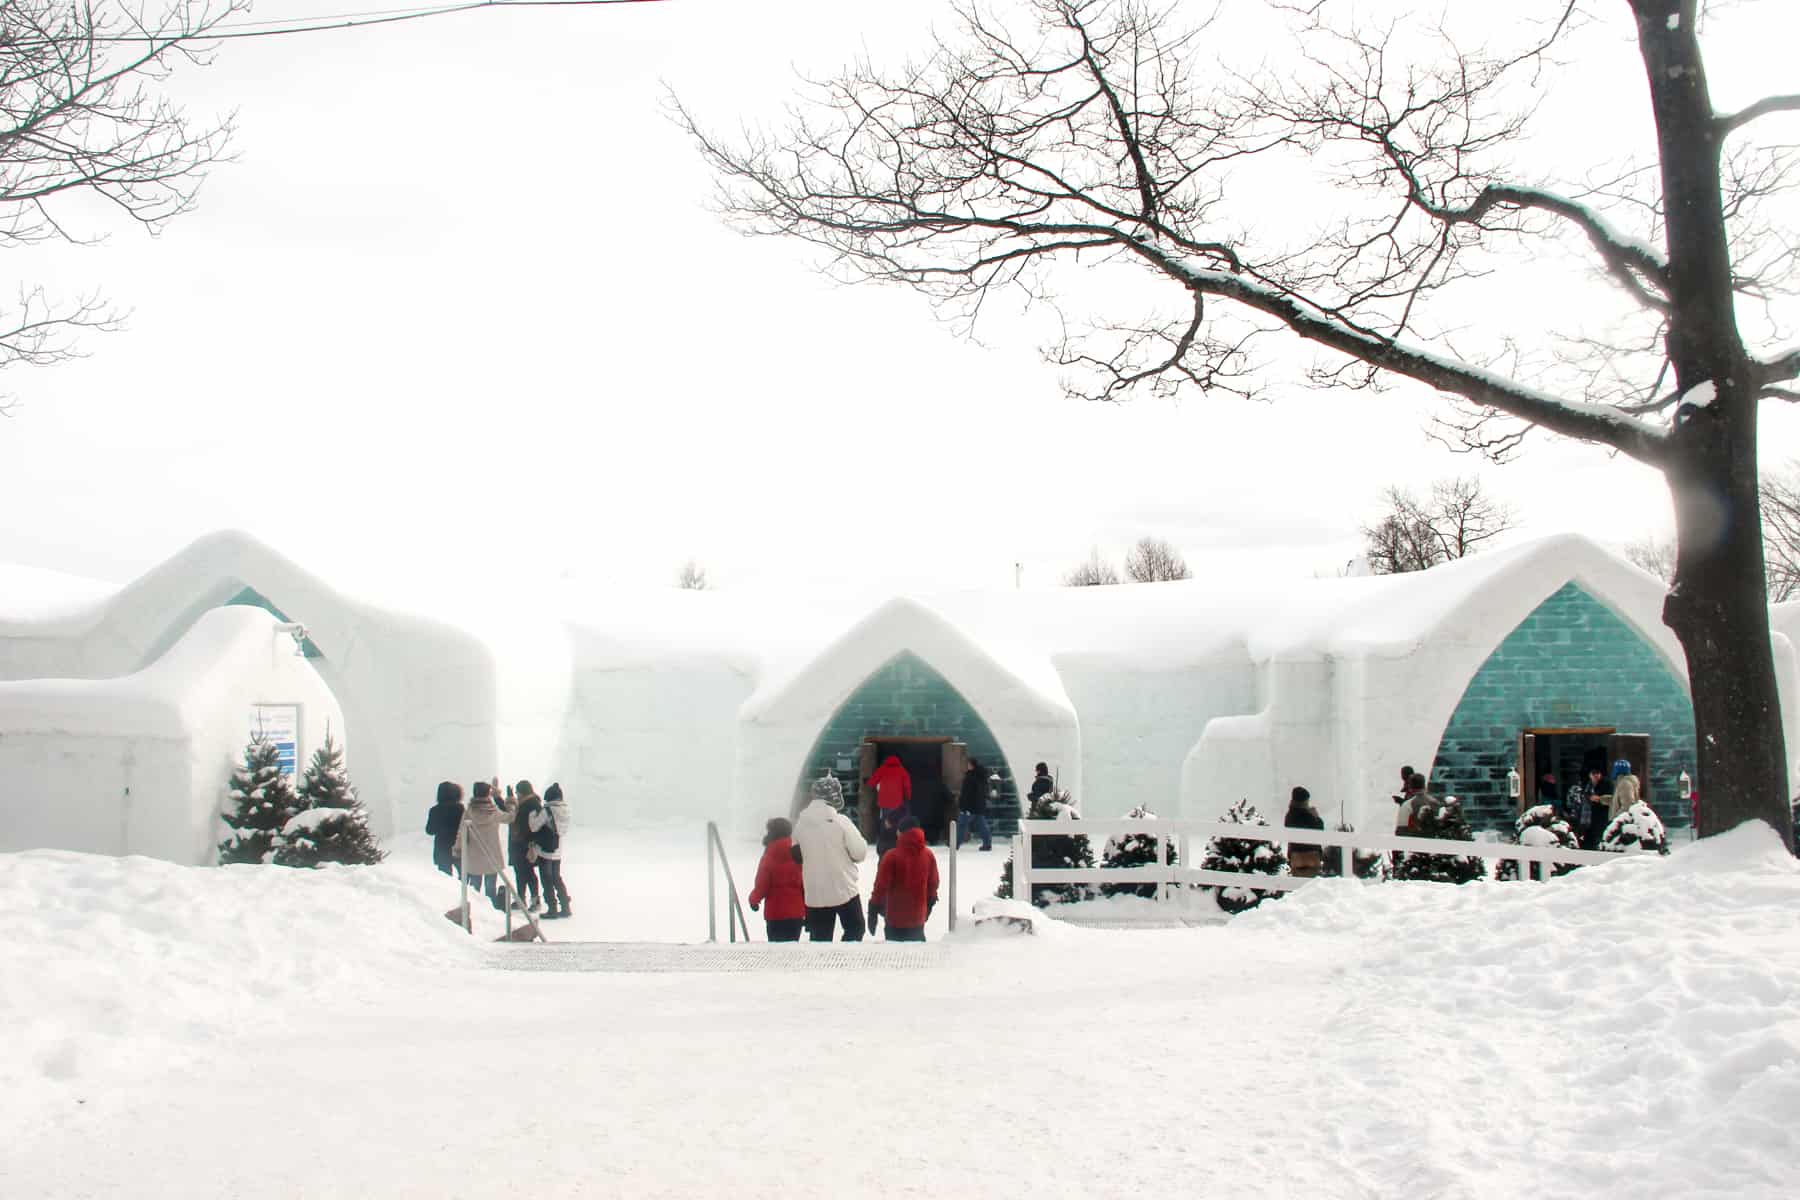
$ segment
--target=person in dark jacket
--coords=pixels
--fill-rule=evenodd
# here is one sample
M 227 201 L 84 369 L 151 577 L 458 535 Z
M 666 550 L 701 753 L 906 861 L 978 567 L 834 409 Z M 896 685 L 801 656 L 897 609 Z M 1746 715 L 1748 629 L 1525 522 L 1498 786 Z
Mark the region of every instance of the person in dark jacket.
M 870 901 L 869 928 L 873 933 L 880 919 L 886 917 L 888 924 L 887 941 L 925 941 L 924 926 L 938 899 L 939 872 L 935 855 L 926 844 L 923 832 L 916 819 L 909 816 L 901 819 L 897 846 L 880 860 Z
M 520 780 L 509 792 L 509 798 L 505 806 L 508 812 L 509 826 L 507 844 L 509 867 L 513 870 L 516 894 L 522 902 L 528 901 L 529 909 L 535 913 L 543 910 L 538 867 L 530 851 L 530 817 L 542 809 L 543 803 L 528 780 Z
M 540 878 L 543 896 L 547 906 L 545 919 L 562 919 L 571 917 L 570 896 L 563 877 L 564 843 L 572 827 L 572 814 L 559 783 L 552 783 L 544 794 L 541 807 L 528 819 L 527 825 L 532 844 L 530 854 Z
M 1028 801 L 1037 801 L 1040 797 L 1053 792 L 1055 788 L 1055 782 L 1050 774 L 1048 766 L 1045 762 L 1038 762 L 1035 766 L 1035 776 L 1029 790 Z
M 456 873 L 455 854 L 458 834 L 464 814 L 463 803 L 463 791 L 460 785 L 450 780 L 438 784 L 436 801 L 429 811 L 425 832 L 433 838 L 433 862 L 438 870 L 454 877 Z
M 749 897 L 749 907 L 755 912 L 762 904 L 768 942 L 798 942 L 805 924 L 806 908 L 802 866 L 795 856 L 792 822 L 780 817 L 768 820 L 763 841 L 764 849 Z
M 992 851 L 992 833 L 986 814 L 987 786 L 986 771 L 977 760 L 971 759 L 960 785 L 959 800 L 958 845 L 966 844 L 973 830 L 979 830 L 982 844 L 980 850 Z
M 1325 826 L 1321 816 L 1312 805 L 1309 791 L 1300 785 L 1292 788 L 1290 804 L 1284 822 L 1286 828 L 1324 830 Z M 1324 861 L 1321 846 L 1314 844 L 1289 843 L 1288 856 L 1292 875 L 1303 878 L 1317 877 Z

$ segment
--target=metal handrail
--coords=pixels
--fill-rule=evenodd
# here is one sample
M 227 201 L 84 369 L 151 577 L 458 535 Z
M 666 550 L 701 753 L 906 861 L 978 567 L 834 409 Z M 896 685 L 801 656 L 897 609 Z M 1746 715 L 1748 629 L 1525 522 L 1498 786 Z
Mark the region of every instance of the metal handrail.
M 716 899 L 715 854 L 719 865 L 723 867 L 728 889 L 728 937 L 731 942 L 737 942 L 737 930 L 741 925 L 746 943 L 752 940 L 722 840 L 716 823 L 709 821 L 707 825 L 708 889 L 708 943 L 716 943 Z
M 549 943 L 536 917 L 518 895 L 502 863 L 501 868 L 496 874 L 506 900 L 505 907 L 506 941 L 512 942 L 514 904 L 518 905 L 532 931 L 534 940 Z M 458 861 L 461 902 L 460 908 L 461 920 L 466 932 L 473 934 L 472 914 L 469 904 L 468 874 L 463 868 L 467 863 L 466 853 L 468 830 L 468 819 L 466 811 L 458 829 Z

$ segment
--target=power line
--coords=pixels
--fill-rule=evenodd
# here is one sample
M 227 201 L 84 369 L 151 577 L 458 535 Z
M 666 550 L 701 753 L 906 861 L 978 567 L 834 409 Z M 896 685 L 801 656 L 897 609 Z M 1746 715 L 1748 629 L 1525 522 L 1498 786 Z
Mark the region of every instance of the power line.
M 284 26 L 277 18 L 223 22 L 196 30 L 114 35 L 100 34 L 75 39 L 98 44 L 157 44 L 172 45 L 183 42 L 205 42 L 325 32 L 427 19 L 485 9 L 579 7 L 663 3 L 670 0 L 468 0 L 462 3 L 406 9 L 370 10 L 305 18 Z M 0 51 L 69 40 L 62 38 L 12 39 L 0 45 Z

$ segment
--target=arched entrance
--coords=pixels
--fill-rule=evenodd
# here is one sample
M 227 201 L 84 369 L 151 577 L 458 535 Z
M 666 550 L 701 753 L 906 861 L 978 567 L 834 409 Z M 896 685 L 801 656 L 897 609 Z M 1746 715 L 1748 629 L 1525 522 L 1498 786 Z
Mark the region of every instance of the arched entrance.
M 1012 832 L 1020 812 L 1015 775 L 993 733 L 971 703 L 938 671 L 912 651 L 901 651 L 865 679 L 838 708 L 821 729 L 805 761 L 795 794 L 803 797 L 809 782 L 828 772 L 836 776 L 845 789 L 846 811 L 857 815 L 866 834 L 873 834 L 873 801 L 861 784 L 888 754 L 900 758 L 913 778 L 914 810 L 932 841 L 943 838 L 950 806 L 970 759 L 1001 776 L 998 801 L 990 801 L 989 817 L 998 831 Z
M 1622 757 L 1632 762 L 1650 802 L 1667 825 L 1686 825 L 1690 819 L 1677 781 L 1685 771 L 1697 787 L 1692 707 L 1684 684 L 1656 647 L 1602 601 L 1572 581 L 1541 602 L 1488 656 L 1466 687 L 1441 736 L 1432 767 L 1432 791 L 1459 796 L 1476 828 L 1509 829 L 1521 808 L 1533 801 L 1539 776 L 1552 774 L 1558 795 L 1590 765 Z M 1509 795 L 1509 772 L 1520 777 L 1520 796 Z

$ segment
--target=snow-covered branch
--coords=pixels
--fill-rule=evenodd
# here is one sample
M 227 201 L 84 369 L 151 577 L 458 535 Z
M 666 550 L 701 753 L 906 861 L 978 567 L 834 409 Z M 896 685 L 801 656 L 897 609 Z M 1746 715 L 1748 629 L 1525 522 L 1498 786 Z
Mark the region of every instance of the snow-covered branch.
M 1767 390 L 1773 385 L 1800 378 L 1800 346 L 1795 346 L 1769 359 L 1754 361 L 1752 367 L 1754 383 L 1759 390 Z
M 1800 112 L 1800 94 L 1768 96 L 1732 114 L 1720 115 L 1717 120 L 1721 136 L 1727 135 L 1757 119 L 1776 112 Z

